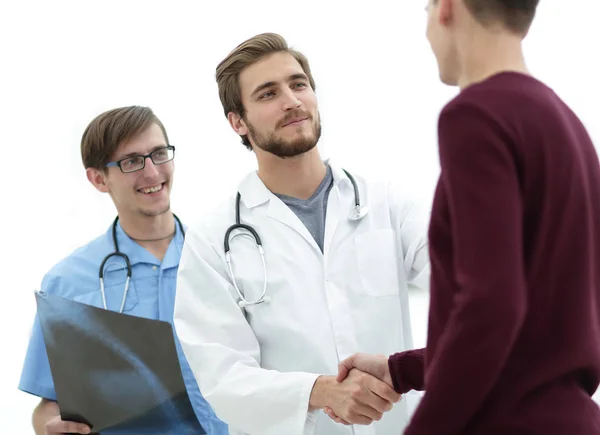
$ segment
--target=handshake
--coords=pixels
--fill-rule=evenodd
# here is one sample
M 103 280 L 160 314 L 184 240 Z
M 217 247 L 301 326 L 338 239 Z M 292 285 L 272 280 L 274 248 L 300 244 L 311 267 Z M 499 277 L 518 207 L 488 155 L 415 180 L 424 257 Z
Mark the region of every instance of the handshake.
M 328 416 L 338 423 L 347 425 L 354 424 L 368 425 L 381 419 L 384 413 L 391 410 L 394 404 L 401 400 L 401 395 L 394 390 L 388 364 L 388 357 L 381 355 L 371 355 L 358 353 L 346 359 L 340 363 L 337 377 L 329 376 L 320 376 L 316 381 L 311 394 L 309 408 L 312 410 L 323 409 Z

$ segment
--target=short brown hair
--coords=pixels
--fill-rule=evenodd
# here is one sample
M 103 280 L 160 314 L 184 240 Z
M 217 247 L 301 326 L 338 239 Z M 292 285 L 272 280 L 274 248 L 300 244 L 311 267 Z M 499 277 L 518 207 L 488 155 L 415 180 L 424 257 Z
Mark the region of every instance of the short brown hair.
M 464 0 L 465 5 L 477 20 L 484 25 L 487 25 L 499 21 L 510 31 L 517 34 L 524 34 L 528 31 L 535 16 L 536 10 L 539 0 Z
M 216 69 L 216 79 L 218 86 L 219 96 L 226 117 L 231 111 L 244 118 L 245 109 L 242 103 L 239 81 L 239 75 L 244 69 L 269 55 L 279 52 L 286 52 L 292 55 L 300 65 L 308 78 L 312 89 L 317 89 L 311 72 L 308 60 L 303 54 L 289 47 L 285 39 L 280 35 L 273 33 L 264 33 L 255 36 L 243 42 L 230 52 L 226 58 L 220 62 Z M 250 142 L 246 136 L 242 136 L 242 143 L 251 150 Z
M 119 145 L 141 134 L 153 124 L 158 124 L 168 144 L 168 136 L 163 125 L 150 108 L 139 106 L 129 106 L 109 110 L 99 115 L 91 121 L 82 135 L 81 144 L 81 155 L 84 168 L 104 169 Z

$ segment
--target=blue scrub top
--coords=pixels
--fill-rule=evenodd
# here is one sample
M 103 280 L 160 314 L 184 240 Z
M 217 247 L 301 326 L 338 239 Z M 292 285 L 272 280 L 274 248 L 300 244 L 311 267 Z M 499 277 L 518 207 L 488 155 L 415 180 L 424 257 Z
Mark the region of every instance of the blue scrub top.
M 162 263 L 151 253 L 127 236 L 118 223 L 117 235 L 120 251 L 128 255 L 131 263 L 132 273 L 129 290 L 123 312 L 135 316 L 166 321 L 173 323 L 173 316 L 177 273 L 184 240 L 180 227 L 176 224 L 176 233 L 167 250 Z M 98 307 L 103 307 L 99 279 L 99 267 L 105 256 L 114 251 L 111 225 L 106 233 L 84 246 L 78 249 L 51 269 L 42 282 L 41 291 L 53 294 Z M 56 400 L 56 396 L 39 320 L 36 314 L 19 386 L 19 390 L 47 399 Z M 202 396 L 176 336 L 175 340 L 183 376 L 189 396 L 198 420 L 209 435 L 225 435 L 229 433 L 227 425 L 218 419 L 210 406 Z M 126 266 L 123 259 L 113 256 L 105 264 L 104 282 L 107 308 L 118 312 L 122 301 L 126 277 Z M 133 434 L 130 430 L 125 431 L 115 428 L 103 432 L 103 434 Z M 184 433 L 179 427 L 177 433 Z

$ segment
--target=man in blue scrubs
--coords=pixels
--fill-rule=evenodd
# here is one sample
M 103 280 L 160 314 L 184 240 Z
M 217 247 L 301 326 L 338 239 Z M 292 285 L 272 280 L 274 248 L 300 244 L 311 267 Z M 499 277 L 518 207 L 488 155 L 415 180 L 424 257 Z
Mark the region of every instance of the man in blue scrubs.
M 115 250 L 111 224 L 106 233 L 77 250 L 54 266 L 44 277 L 41 290 L 87 304 L 140 317 L 164 320 L 172 323 L 177 273 L 184 240 L 184 229 L 170 210 L 170 194 L 173 181 L 175 149 L 169 143 L 164 126 L 149 108 L 134 106 L 111 110 L 96 117 L 85 130 L 81 143 L 81 153 L 88 180 L 100 191 L 110 195 L 117 209 L 116 235 L 120 251 L 129 257 L 132 273 L 128 291 L 125 298 L 126 265 L 124 259 L 114 256 L 104 266 L 104 298 L 100 289 L 99 268 L 104 258 Z M 19 386 L 20 390 L 40 397 L 41 401 L 33 413 L 33 423 L 36 434 L 90 433 L 90 428 L 83 424 L 61 420 L 54 387 L 39 320 L 36 316 Z M 183 376 L 189 396 L 199 422 L 210 435 L 228 435 L 227 426 L 219 420 L 202 396 L 178 342 L 175 337 Z M 102 433 L 119 434 L 133 434 L 135 430 L 120 430 L 116 427 Z M 169 433 L 187 433 L 184 421 Z

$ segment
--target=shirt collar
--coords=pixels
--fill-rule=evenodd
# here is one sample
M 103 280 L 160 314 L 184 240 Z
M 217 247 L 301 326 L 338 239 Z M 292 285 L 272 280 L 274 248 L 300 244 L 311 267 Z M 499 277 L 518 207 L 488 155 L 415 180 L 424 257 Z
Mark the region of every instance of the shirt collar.
M 274 196 L 267 188 L 259 177 L 256 171 L 254 171 L 245 176 L 238 187 L 238 191 L 240 192 L 242 201 L 247 208 L 252 208 L 260 205 L 270 200 Z M 331 167 L 335 187 L 346 184 L 351 186 L 351 183 L 343 169 L 335 165 L 329 158 L 323 161 Z
M 117 222 L 116 234 L 119 251 L 127 255 L 132 267 L 137 264 L 144 263 L 159 266 L 161 266 L 161 262 L 157 258 L 127 235 L 122 228 L 120 222 Z M 176 221 L 176 232 L 169 245 L 163 259 L 162 268 L 164 269 L 178 266 L 183 246 L 184 235 Z M 115 251 L 112 234 L 113 226 L 112 224 L 107 231 L 107 235 L 110 241 L 111 248 Z
M 183 248 L 185 236 L 186 227 L 183 223 L 183 233 L 180 225 L 176 222 L 176 230 L 175 235 L 171 241 L 162 262 L 162 268 L 165 269 L 176 267 L 178 267 L 180 260 Z

